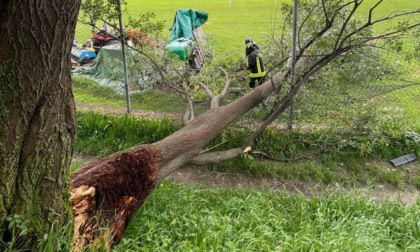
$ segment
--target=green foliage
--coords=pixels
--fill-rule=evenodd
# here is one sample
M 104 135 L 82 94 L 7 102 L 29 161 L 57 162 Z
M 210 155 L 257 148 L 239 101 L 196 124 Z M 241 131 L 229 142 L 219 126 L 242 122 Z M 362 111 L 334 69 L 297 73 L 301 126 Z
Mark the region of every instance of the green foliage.
M 291 131 L 272 128 L 267 129 L 258 139 L 252 153 L 219 164 L 209 165 L 209 170 L 244 173 L 254 176 L 273 176 L 283 180 L 298 179 L 308 181 L 324 182 L 328 184 L 338 182 L 347 184 L 355 181 L 368 184 L 373 183 L 389 183 L 400 187 L 406 184 L 418 185 L 414 177 L 420 175 L 420 170 L 411 169 L 411 175 L 406 175 L 406 171 L 394 170 L 384 167 L 390 167 L 390 163 L 371 163 L 365 160 L 389 160 L 410 153 L 420 154 L 420 148 L 419 127 L 408 128 L 403 119 L 403 114 L 397 113 L 392 109 L 377 109 L 367 106 L 368 109 L 357 110 L 347 119 L 342 115 L 340 119 L 336 118 L 336 123 L 341 121 L 341 126 L 311 125 Z M 243 130 L 233 129 L 224 131 L 210 143 L 208 149 L 220 149 L 236 148 L 242 146 L 251 130 Z
M 253 192 L 246 190 L 231 190 L 188 188 L 164 182 L 153 193 L 132 220 L 121 243 L 116 247 L 115 251 L 294 251 L 415 251 L 420 249 L 419 204 L 409 207 L 388 201 L 382 203 L 372 202 L 360 197 L 328 195 L 309 198 L 269 191 Z
M 99 155 L 107 155 L 136 145 L 143 144 L 152 143 L 160 140 L 177 130 L 179 127 L 171 123 L 170 119 L 166 118 L 159 121 L 148 120 L 144 118 L 137 118 L 127 115 L 119 116 L 103 115 L 90 112 L 85 113 L 77 112 L 77 122 L 76 152 L 84 154 Z
M 153 22 L 152 19 L 156 18 L 156 14 L 152 12 L 146 12 L 139 15 L 138 20 L 130 16 L 128 18 L 128 26 L 138 30 L 140 33 L 135 36 L 139 43 L 144 46 L 148 43 L 154 42 L 149 39 L 155 40 L 156 38 L 160 38 L 162 34 L 161 34 L 164 29 L 165 21 L 157 21 Z M 144 37 L 147 35 L 148 38 Z
M 127 5 L 127 2 L 123 0 L 83 0 L 81 6 L 81 10 L 82 17 L 88 18 L 90 20 L 105 20 L 106 22 L 116 24 L 120 14 L 120 10 L 119 5 L 123 6 Z M 125 11 L 121 9 L 121 11 L 126 12 L 126 9 Z
M 22 216 L 14 214 L 15 215 L 10 215 L 6 217 L 7 232 L 6 233 L 10 238 L 7 243 L 2 240 L 0 242 L 0 250 L 7 252 L 17 251 L 21 249 L 25 249 L 27 247 L 26 240 L 26 236 L 30 230 L 29 231 L 30 224 L 28 219 L 26 219 Z
M 28 244 L 25 239 L 27 239 L 26 235 L 30 232 L 29 227 L 29 222 L 22 216 L 14 215 L 6 217 L 11 237 L 11 241 L 6 244 L 0 241 L 0 251 L 9 252 L 32 251 L 44 252 L 59 251 L 71 251 L 72 247 L 72 243 L 71 240 L 73 224 L 72 222 L 65 224 L 64 226 L 57 230 L 57 227 L 53 225 L 47 233 L 43 237 L 39 237 L 37 242 L 37 246 L 33 248 L 33 244 Z

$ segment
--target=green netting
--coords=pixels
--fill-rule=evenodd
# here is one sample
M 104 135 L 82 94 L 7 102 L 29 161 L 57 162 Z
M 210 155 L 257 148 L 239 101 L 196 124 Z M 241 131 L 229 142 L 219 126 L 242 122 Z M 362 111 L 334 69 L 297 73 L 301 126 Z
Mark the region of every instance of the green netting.
M 96 59 L 95 60 L 93 65 L 89 67 L 80 67 L 72 71 L 72 75 L 82 75 L 98 83 L 103 86 L 110 88 L 119 93 L 124 93 L 125 91 L 124 74 L 123 67 L 121 46 L 118 44 L 106 46 L 101 48 Z M 130 93 L 137 92 L 143 92 L 151 90 L 153 87 L 150 76 L 152 72 L 151 67 L 146 63 L 145 63 L 137 52 L 128 49 L 126 52 L 128 79 L 128 84 Z

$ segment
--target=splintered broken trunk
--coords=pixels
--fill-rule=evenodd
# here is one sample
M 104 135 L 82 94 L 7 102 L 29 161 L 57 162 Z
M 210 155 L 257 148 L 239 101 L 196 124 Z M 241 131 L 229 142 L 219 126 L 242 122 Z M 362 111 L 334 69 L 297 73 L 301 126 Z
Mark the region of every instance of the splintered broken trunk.
M 123 233 L 134 213 L 145 200 L 157 183 L 168 175 L 174 170 L 183 166 L 188 163 L 197 163 L 201 164 L 226 160 L 239 155 L 242 151 L 241 147 L 225 152 L 200 154 L 201 149 L 207 144 L 221 131 L 263 100 L 273 89 L 272 84 L 266 83 L 228 105 L 210 110 L 191 121 L 183 128 L 164 139 L 153 144 L 140 146 L 114 154 L 90 164 L 73 173 L 71 177 L 71 201 L 74 218 L 74 251 L 81 251 L 87 246 L 98 246 L 105 243 L 108 249 L 120 241 Z
M 106 242 L 108 246 L 115 242 L 120 240 L 123 232 L 136 209 L 142 204 L 155 185 L 157 177 L 157 171 L 160 160 L 159 152 L 154 148 L 150 146 L 143 146 L 143 147 L 127 151 L 110 156 L 86 166 L 72 174 L 71 199 L 72 208 L 74 216 L 74 251 L 81 251 L 86 245 L 90 244 L 97 245 L 96 243 L 104 239 L 111 239 L 111 242 Z M 98 234 L 98 230 L 104 227 L 108 228 Z
M 146 199 L 157 183 L 166 177 L 173 171 L 187 164 L 197 164 L 216 163 L 236 157 L 245 149 L 249 149 L 251 138 L 241 147 L 225 151 L 209 153 L 201 153 L 202 149 L 223 130 L 265 99 L 288 74 L 284 72 L 275 75 L 271 79 L 240 98 L 225 106 L 214 108 L 195 118 L 184 127 L 161 141 L 148 145 L 142 145 L 114 154 L 90 164 L 73 173 L 71 177 L 71 201 L 73 213 L 75 219 L 74 224 L 73 251 L 81 251 L 88 246 L 95 248 L 104 244 L 108 250 L 120 241 L 123 233 L 134 213 Z M 282 109 L 287 109 L 287 101 L 284 102 Z

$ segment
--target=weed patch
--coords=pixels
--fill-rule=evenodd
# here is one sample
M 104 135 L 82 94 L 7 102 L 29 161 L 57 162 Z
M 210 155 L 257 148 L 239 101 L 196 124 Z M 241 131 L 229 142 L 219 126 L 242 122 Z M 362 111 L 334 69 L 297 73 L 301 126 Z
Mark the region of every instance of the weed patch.
M 147 201 L 133 219 L 128 228 L 124 238 L 115 251 L 153 251 L 157 250 L 174 251 L 277 251 L 281 250 L 290 251 L 302 250 L 307 251 L 333 250 L 342 251 L 414 251 L 420 249 L 419 203 L 409 208 L 389 200 L 381 203 L 372 202 L 360 197 L 328 195 L 307 199 L 303 197 L 283 194 L 270 191 L 252 192 L 245 190 L 231 190 L 188 188 L 164 182 Z

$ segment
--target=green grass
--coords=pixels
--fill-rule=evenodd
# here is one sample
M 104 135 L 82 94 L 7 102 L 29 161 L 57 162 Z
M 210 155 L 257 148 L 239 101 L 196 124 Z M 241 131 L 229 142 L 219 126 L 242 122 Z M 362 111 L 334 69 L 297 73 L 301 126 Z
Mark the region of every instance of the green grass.
M 415 153 L 420 154 L 418 135 L 408 136 L 394 129 L 393 135 L 379 131 L 367 135 L 362 132 L 342 132 L 338 130 L 303 132 L 299 131 L 287 132 L 279 132 L 271 129 L 266 131 L 254 147 L 254 150 L 282 160 L 282 162 L 261 159 L 259 154 L 246 155 L 218 164 L 208 165 L 207 169 L 218 172 L 241 173 L 256 177 L 274 176 L 282 181 L 292 180 L 311 181 L 327 184 L 379 184 L 386 183 L 401 187 L 411 185 L 420 188 L 417 178 L 420 177 L 420 168 L 413 167 L 409 170 L 399 169 L 393 169 L 388 160 L 409 153 Z M 102 156 L 126 149 L 136 145 L 152 143 L 162 139 L 177 130 L 181 126 L 173 124 L 169 119 L 156 121 L 124 115 L 124 116 L 105 115 L 89 112 L 77 112 L 78 129 L 75 148 L 77 153 L 98 156 Z M 249 132 L 242 131 L 226 130 L 214 139 L 208 147 L 214 150 L 236 148 L 242 145 Z M 72 166 L 72 170 L 76 169 L 82 163 L 75 161 Z M 371 162 L 371 160 L 387 160 L 382 162 Z
M 412 11 L 420 9 L 420 3 L 416 0 L 410 0 L 412 1 L 404 0 L 385 0 L 375 9 L 374 13 L 373 20 L 383 17 L 388 16 L 398 11 Z M 361 20 L 367 20 L 368 16 L 369 10 L 378 0 L 365 0 L 361 7 L 360 11 L 357 13 Z M 374 29 L 377 32 L 383 32 L 391 26 L 397 25 L 398 21 L 403 21 L 408 19 L 412 21 L 412 17 L 405 17 L 403 18 L 398 18 L 391 22 L 385 22 L 377 24 Z
M 243 158 L 240 158 L 226 162 L 220 165 L 207 166 L 208 170 L 221 173 L 245 174 L 255 178 L 273 177 L 283 182 L 292 181 L 301 181 L 311 183 L 317 183 L 327 185 L 331 185 L 338 184 L 346 186 L 356 185 L 375 186 L 386 184 L 391 185 L 397 188 L 404 188 L 413 186 L 420 190 L 420 172 L 419 161 L 415 161 L 409 168 L 402 167 L 394 168 L 388 160 L 378 159 L 367 159 L 345 158 L 338 161 L 325 156 L 323 157 L 292 162 L 278 162 L 266 160 L 255 159 L 251 161 Z
M 129 15 L 136 17 L 136 14 L 148 12 L 155 12 L 157 20 L 162 20 L 166 21 L 166 27 L 169 28 L 172 24 L 176 9 L 197 9 L 209 13 L 209 18 L 207 22 L 203 27 L 204 32 L 210 34 L 214 37 L 214 47 L 217 52 L 223 53 L 236 49 L 241 54 L 243 53 L 244 41 L 246 37 L 253 37 L 256 42 L 261 41 L 263 37 L 262 33 L 270 31 L 271 19 L 276 13 L 276 11 L 281 1 L 277 1 L 277 5 L 274 0 L 233 1 L 231 6 L 229 0 L 218 0 L 206 1 L 200 0 L 192 1 L 188 0 L 162 1 L 144 1 L 146 0 L 134 1 L 128 0 L 128 5 Z M 165 29 L 167 39 L 169 40 L 170 32 Z M 86 28 L 78 30 L 78 33 L 82 33 Z M 84 36 L 90 36 L 86 31 L 82 34 L 88 34 Z M 75 37 L 81 37 L 79 34 Z
M 189 188 L 164 182 L 153 193 L 131 221 L 121 243 L 114 251 L 376 251 L 418 251 L 420 247 L 420 204 L 409 207 L 388 201 L 380 203 L 370 201 L 364 198 L 349 195 L 339 196 L 333 194 L 310 198 L 270 191 L 254 192 L 243 189 L 233 190 Z
M 217 0 L 208 1 L 202 0 L 169 0 L 163 1 L 127 0 L 129 15 L 135 17 L 140 13 L 151 12 L 155 12 L 157 20 L 165 20 L 167 29 L 171 26 L 175 13 L 176 9 L 197 9 L 209 13 L 209 18 L 207 23 L 202 27 L 206 34 L 211 34 L 214 40 L 214 47 L 216 52 L 223 54 L 227 52 L 236 52 L 239 54 L 243 54 L 244 39 L 251 36 L 257 43 L 263 40 L 265 34 L 271 34 L 273 21 L 280 25 L 281 21 L 278 10 L 282 3 L 289 3 L 293 1 L 289 0 L 243 0 L 239 1 Z M 414 10 L 419 8 L 417 0 L 385 0 L 378 9 L 376 17 L 389 14 L 394 11 L 399 10 Z M 369 8 L 377 1 L 373 0 L 366 0 L 357 15 L 361 19 L 365 18 Z M 81 41 L 90 37 L 90 28 L 79 25 L 76 36 Z M 377 26 L 375 30 L 382 31 L 389 27 L 390 23 L 385 23 Z M 166 37 L 169 41 L 170 32 L 167 31 Z
M 75 148 L 77 152 L 82 154 L 97 155 L 101 156 L 111 154 L 115 152 L 123 150 L 136 145 L 152 143 L 160 140 L 177 130 L 180 127 L 171 123 L 170 119 L 167 118 L 159 121 L 144 119 L 146 118 L 135 118 L 129 115 L 124 115 L 119 117 L 108 115 L 103 115 L 90 112 L 88 113 L 79 112 L 77 115 L 77 128 L 78 126 Z
M 116 92 L 109 88 L 102 86 L 91 80 L 80 76 L 73 76 L 73 91 L 76 103 L 85 103 L 111 107 L 116 108 L 125 108 L 126 106 L 125 95 L 116 93 Z M 156 111 L 161 112 L 169 112 L 180 113 L 184 112 L 186 105 L 182 98 L 177 94 L 165 92 L 158 90 L 154 90 L 145 94 L 134 94 L 130 96 L 130 102 L 131 108 Z
M 420 95 L 420 86 L 414 86 L 405 89 L 402 91 L 400 90 L 394 91 L 386 95 L 379 100 L 380 103 L 384 104 L 384 108 L 385 107 L 396 109 L 400 109 L 403 114 L 408 125 L 412 128 L 420 128 L 420 110 L 418 107 Z M 392 103 L 388 103 L 391 99 Z

